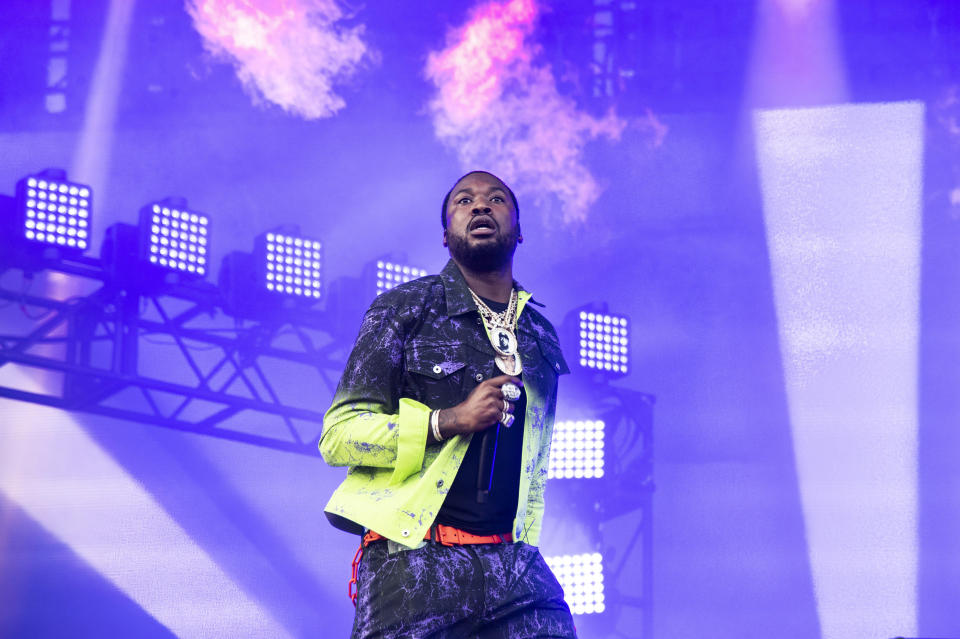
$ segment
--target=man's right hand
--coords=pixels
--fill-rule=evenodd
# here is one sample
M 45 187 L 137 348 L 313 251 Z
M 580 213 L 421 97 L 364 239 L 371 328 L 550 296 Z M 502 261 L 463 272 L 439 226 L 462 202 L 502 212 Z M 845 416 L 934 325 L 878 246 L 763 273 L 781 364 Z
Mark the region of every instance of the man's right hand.
M 444 439 L 457 435 L 484 430 L 500 422 L 504 412 L 512 413 L 514 409 L 513 403 L 505 400 L 501 387 L 509 381 L 521 388 L 523 383 L 518 377 L 503 375 L 483 381 L 477 385 L 463 402 L 451 408 L 439 410 L 439 428 Z

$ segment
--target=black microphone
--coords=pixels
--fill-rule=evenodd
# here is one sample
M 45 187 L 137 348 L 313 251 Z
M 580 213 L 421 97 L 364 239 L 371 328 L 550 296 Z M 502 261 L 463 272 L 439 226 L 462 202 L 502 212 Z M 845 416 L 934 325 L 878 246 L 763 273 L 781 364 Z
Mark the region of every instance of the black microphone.
M 480 458 L 478 467 L 477 488 L 477 503 L 487 503 L 492 486 L 493 476 L 493 470 L 496 458 L 496 452 L 500 430 L 502 424 L 498 422 L 495 430 L 490 427 L 485 431 L 481 442 Z M 491 436 L 493 440 L 492 454 L 490 450 L 490 442 Z
M 492 427 L 486 430 L 481 441 L 481 447 L 477 481 L 477 503 L 487 503 L 492 486 L 494 466 L 496 462 L 496 455 L 501 426 L 509 427 L 513 420 L 513 414 L 504 412 L 504 419 L 506 423 L 499 421 L 493 434 L 492 452 L 490 443 Z M 502 386 L 506 401 L 514 402 L 520 398 L 522 392 L 515 384 L 507 383 Z

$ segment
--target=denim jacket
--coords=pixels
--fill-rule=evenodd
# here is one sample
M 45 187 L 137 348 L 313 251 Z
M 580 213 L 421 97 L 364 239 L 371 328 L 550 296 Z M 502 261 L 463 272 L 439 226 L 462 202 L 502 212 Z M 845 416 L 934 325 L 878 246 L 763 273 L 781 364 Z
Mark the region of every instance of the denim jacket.
M 332 403 L 326 414 L 319 447 L 324 460 L 331 465 L 349 467 L 346 478 L 325 506 L 331 521 L 349 520 L 403 545 L 415 548 L 432 524 L 457 473 L 473 434 L 461 435 L 427 446 L 429 412 L 458 405 L 479 382 L 501 374 L 494 364 L 495 355 L 465 281 L 457 265 L 451 259 L 441 273 L 409 282 L 380 295 L 367 311 Z M 523 367 L 522 378 L 527 395 L 518 504 L 513 530 L 515 541 L 538 545 L 559 375 L 569 373 L 553 325 L 529 305 L 531 294 L 519 289 L 518 348 Z

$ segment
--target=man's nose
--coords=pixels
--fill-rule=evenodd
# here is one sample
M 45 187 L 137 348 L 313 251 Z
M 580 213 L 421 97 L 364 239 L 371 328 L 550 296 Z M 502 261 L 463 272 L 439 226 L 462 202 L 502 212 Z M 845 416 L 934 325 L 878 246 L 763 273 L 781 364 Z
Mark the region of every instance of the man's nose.
M 476 205 L 472 210 L 472 215 L 488 214 L 492 213 L 491 212 L 491 208 L 488 206 L 484 206 Z

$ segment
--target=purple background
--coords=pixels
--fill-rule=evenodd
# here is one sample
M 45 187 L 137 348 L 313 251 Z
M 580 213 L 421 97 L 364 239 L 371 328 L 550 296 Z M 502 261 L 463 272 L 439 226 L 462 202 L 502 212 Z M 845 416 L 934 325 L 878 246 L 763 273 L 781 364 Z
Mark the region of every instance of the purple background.
M 525 241 L 517 254 L 515 274 L 547 307 L 546 314 L 559 326 L 569 310 L 597 300 L 632 318 L 632 373 L 616 385 L 655 394 L 656 476 L 654 551 L 656 637 L 817 637 L 821 633 L 798 489 L 750 114 L 752 107 L 787 107 L 830 102 L 801 82 L 758 89 L 750 74 L 760 8 L 748 0 L 638 3 L 636 24 L 621 35 L 622 64 L 636 73 L 614 96 L 594 97 L 584 88 L 590 63 L 590 2 L 557 2 L 533 32 L 549 62 L 582 78 L 559 86 L 587 112 L 600 114 L 612 106 L 629 123 L 618 141 L 588 143 L 582 158 L 604 189 L 583 224 L 564 224 L 556 200 L 534 205 L 538 193 L 518 192 Z M 186 11 L 175 3 L 141 0 L 134 9 L 105 186 L 95 190 L 95 244 L 112 222 L 133 222 L 142 203 L 176 194 L 212 217 L 213 268 L 229 250 L 250 250 L 254 234 L 285 222 L 324 242 L 325 281 L 356 275 L 374 257 L 399 250 L 432 273 L 445 263 L 437 211 L 442 195 L 463 171 L 453 150 L 438 142 L 425 107 L 433 91 L 423 74 L 427 53 L 442 47 L 447 29 L 467 20 L 467 4 L 374 2 L 357 9 L 353 18 L 380 59 L 337 89 L 348 105 L 335 117 L 307 122 L 273 106 L 253 106 L 229 66 L 209 59 Z M 960 636 L 955 590 L 960 580 L 960 433 L 956 425 L 960 378 L 960 270 L 957 205 L 950 206 L 949 192 L 960 185 L 957 138 L 938 120 L 944 92 L 960 83 L 960 16 L 950 0 L 882 1 L 837 4 L 834 25 L 847 102 L 916 101 L 927 102 L 920 315 L 917 632 L 923 636 Z M 344 474 L 319 460 L 80 414 L 78 422 L 148 492 L 226 574 L 293 636 L 347 636 L 353 613 L 344 591 L 357 540 L 328 526 L 321 508 Z M 0 636 L 171 636 L 158 620 L 32 517 L 8 494 L 0 491 Z M 7 0 L 0 10 L 0 192 L 11 194 L 19 177 L 49 166 L 71 167 L 108 9 L 104 1 L 74 2 L 67 111 L 52 115 L 43 110 L 48 2 Z M 583 623 L 594 636 L 639 637 L 639 611 L 627 608 Z M 811 52 L 783 37 L 783 47 L 763 50 L 787 68 Z M 4 400 L 0 405 L 0 428 L 31 417 L 27 406 Z M 660 147 L 641 124 L 648 107 L 669 130 Z M 135 549 L 116 549 L 133 565 L 178 559 Z M 567 523 L 560 507 L 552 515 L 549 490 L 547 527 L 591 527 L 593 522 Z M 631 533 L 638 520 L 630 515 L 615 523 L 614 537 Z M 561 412 L 579 417 L 591 409 L 562 400 Z M 315 409 L 324 410 L 330 392 L 317 381 Z M 111 491 L 76 497 L 109 503 Z

